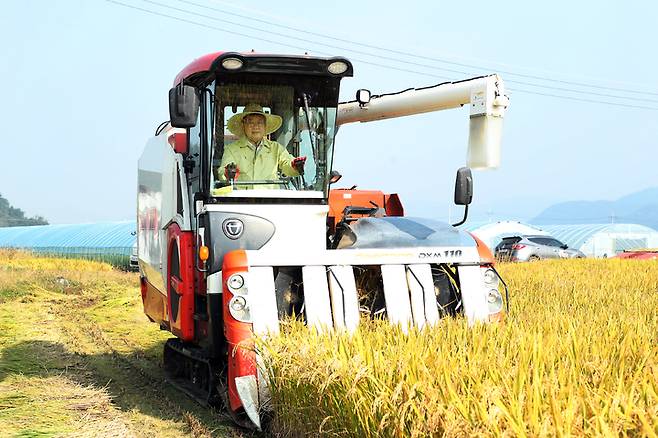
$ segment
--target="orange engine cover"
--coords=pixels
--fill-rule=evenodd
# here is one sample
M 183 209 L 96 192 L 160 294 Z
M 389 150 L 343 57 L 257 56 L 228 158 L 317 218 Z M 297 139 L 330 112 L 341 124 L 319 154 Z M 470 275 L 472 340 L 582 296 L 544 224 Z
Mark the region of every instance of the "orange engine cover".
M 404 212 L 403 207 L 397 194 L 386 194 L 381 191 L 375 190 L 337 189 L 331 189 L 329 195 L 329 207 L 328 224 L 332 232 L 335 230 L 336 224 L 342 220 L 344 208 L 352 206 L 359 207 L 372 208 L 376 206 L 385 210 L 386 216 L 403 216 Z M 353 213 L 352 216 L 360 216 Z

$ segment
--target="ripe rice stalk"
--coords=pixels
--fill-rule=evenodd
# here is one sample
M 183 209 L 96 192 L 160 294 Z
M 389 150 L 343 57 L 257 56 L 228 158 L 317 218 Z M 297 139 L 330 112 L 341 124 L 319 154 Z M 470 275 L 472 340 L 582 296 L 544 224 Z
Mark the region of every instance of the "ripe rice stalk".
M 364 319 L 357 333 L 336 332 L 318 333 L 295 321 L 284 325 L 281 335 L 258 345 L 264 356 L 275 412 L 274 432 L 284 436 L 359 436 L 363 437 L 488 436 L 570 436 L 574 435 L 635 436 L 657 436 L 658 428 L 658 265 L 655 261 L 599 260 L 571 260 L 525 264 L 503 264 L 499 268 L 512 290 L 511 313 L 504 324 L 468 326 L 462 318 L 446 318 L 434 327 L 405 331 L 384 321 Z

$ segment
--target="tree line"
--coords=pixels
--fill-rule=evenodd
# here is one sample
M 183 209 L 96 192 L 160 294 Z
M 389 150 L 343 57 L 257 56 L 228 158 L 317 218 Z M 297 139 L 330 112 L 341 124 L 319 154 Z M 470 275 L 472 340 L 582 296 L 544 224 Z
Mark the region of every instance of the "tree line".
M 21 209 L 12 206 L 7 199 L 5 199 L 0 193 L 0 227 L 24 226 L 41 225 L 48 225 L 47 220 L 41 216 L 27 217 Z

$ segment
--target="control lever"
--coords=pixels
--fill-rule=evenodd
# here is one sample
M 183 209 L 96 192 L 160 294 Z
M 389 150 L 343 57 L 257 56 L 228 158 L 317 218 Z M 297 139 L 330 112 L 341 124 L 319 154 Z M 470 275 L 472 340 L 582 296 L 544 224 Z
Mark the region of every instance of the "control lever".
M 225 175 L 227 179 L 231 185 L 234 185 L 237 178 L 239 174 L 239 170 L 236 164 L 234 163 L 229 163 L 225 168 Z
M 307 186 L 305 181 L 304 174 L 304 167 L 306 159 L 306 157 L 297 157 L 292 160 L 291 164 L 299 174 L 301 178 L 303 188 L 306 189 Z

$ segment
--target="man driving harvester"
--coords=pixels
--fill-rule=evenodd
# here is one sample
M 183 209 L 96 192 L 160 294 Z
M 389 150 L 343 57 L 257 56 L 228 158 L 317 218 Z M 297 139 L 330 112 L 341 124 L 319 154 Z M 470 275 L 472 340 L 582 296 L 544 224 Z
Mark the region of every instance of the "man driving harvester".
M 243 112 L 233 116 L 228 120 L 227 127 L 229 131 L 240 138 L 225 147 L 218 173 L 221 180 L 226 182 L 249 181 L 276 181 L 280 179 L 278 173 L 280 172 L 289 177 L 302 175 L 306 157 L 293 157 L 281 143 L 264 138 L 265 136 L 274 132 L 282 126 L 282 118 L 277 115 L 265 113 L 261 105 L 250 103 L 244 108 Z M 280 188 L 275 184 L 263 184 L 252 188 Z

